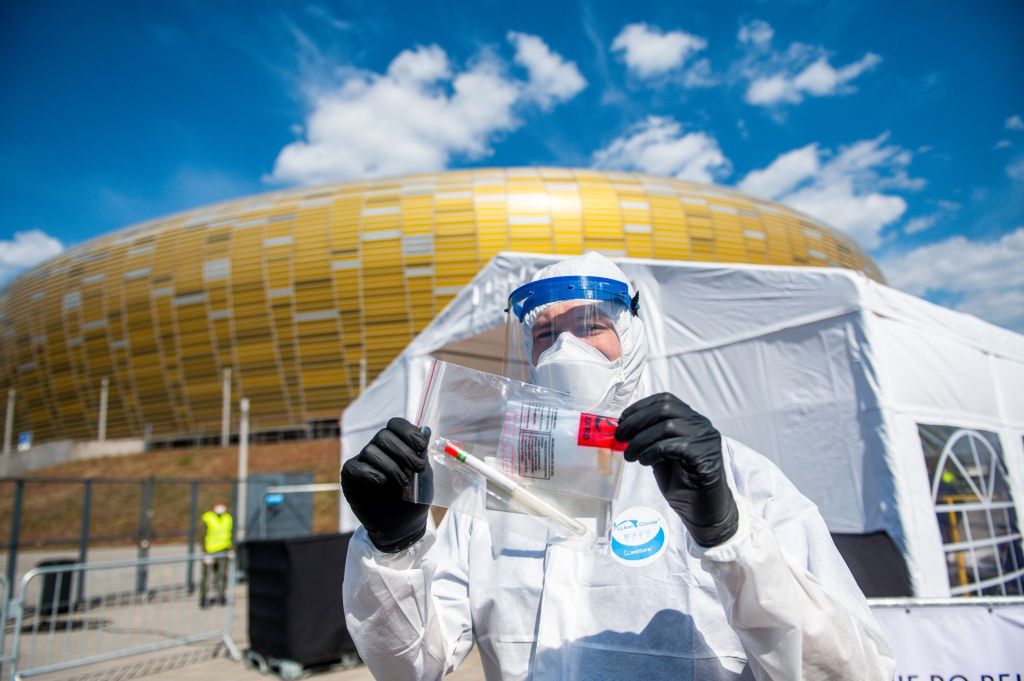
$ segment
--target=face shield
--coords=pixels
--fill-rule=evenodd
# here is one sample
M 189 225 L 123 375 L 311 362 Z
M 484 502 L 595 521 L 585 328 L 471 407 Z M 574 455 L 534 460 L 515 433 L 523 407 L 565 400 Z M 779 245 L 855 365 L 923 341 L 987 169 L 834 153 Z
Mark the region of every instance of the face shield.
M 638 307 L 639 296 L 630 297 L 627 283 L 609 278 L 586 276 L 560 276 L 538 280 L 517 288 L 509 297 L 506 324 L 505 375 L 520 381 L 537 384 L 566 393 L 595 405 L 602 404 L 616 405 L 625 377 L 623 370 L 629 363 L 624 356 L 628 344 L 624 342 Z

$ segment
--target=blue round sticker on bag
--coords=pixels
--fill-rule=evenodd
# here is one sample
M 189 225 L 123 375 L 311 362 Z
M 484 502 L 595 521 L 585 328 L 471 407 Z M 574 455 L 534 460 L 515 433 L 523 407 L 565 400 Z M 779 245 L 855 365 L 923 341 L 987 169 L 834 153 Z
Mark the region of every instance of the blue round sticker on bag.
M 637 567 L 651 563 L 662 555 L 667 547 L 666 521 L 658 511 L 647 507 L 632 507 L 618 514 L 613 525 L 611 543 L 612 556 L 622 564 Z

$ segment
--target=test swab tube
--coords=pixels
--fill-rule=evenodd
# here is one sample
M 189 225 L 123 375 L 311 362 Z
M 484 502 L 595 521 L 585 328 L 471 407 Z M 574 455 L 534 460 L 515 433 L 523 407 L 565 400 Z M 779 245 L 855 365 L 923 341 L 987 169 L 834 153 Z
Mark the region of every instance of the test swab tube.
M 510 501 L 517 504 L 531 513 L 554 520 L 577 536 L 582 536 L 586 534 L 585 526 L 547 501 L 529 491 L 498 470 L 472 455 L 445 438 L 441 438 L 440 442 L 444 453 L 459 461 L 482 476 L 505 493 Z

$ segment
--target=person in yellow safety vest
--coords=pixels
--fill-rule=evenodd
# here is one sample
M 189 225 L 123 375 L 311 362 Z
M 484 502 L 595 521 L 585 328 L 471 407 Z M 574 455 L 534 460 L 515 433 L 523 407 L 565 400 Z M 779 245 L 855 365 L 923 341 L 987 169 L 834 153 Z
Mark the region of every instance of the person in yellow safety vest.
M 227 600 L 226 595 L 229 552 L 232 548 L 233 519 L 223 503 L 216 503 L 212 510 L 204 513 L 201 518 L 205 526 L 203 563 L 200 590 L 200 608 L 207 608 L 211 603 L 226 604 Z M 216 600 L 212 601 L 208 598 L 208 584 L 212 579 L 217 596 Z

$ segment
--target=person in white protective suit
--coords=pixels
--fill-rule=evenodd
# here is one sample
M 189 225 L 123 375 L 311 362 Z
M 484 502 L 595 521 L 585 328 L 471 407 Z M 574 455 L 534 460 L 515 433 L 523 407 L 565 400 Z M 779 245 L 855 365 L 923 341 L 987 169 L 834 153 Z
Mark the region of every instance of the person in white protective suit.
M 436 531 L 427 527 L 427 506 L 403 501 L 399 493 L 413 471 L 430 475 L 425 452 L 429 435 L 397 417 L 343 467 L 341 481 L 346 498 L 363 525 L 351 539 L 344 576 L 344 606 L 347 626 L 361 656 L 378 680 L 437 680 L 456 668 L 476 643 L 488 680 L 681 680 L 772 679 L 776 681 L 840 679 L 889 680 L 894 675 L 894 658 L 817 510 L 774 465 L 750 449 L 719 434 L 708 421 L 670 393 L 643 397 L 646 337 L 636 295 L 622 271 L 603 256 L 591 253 L 548 266 L 510 297 L 510 338 L 520 338 L 521 365 L 533 382 L 624 410 L 615 437 L 628 444 L 619 496 L 612 504 L 613 549 L 606 555 L 574 549 L 517 533 L 514 529 L 449 510 Z M 615 541 L 615 532 L 644 531 L 642 544 Z

